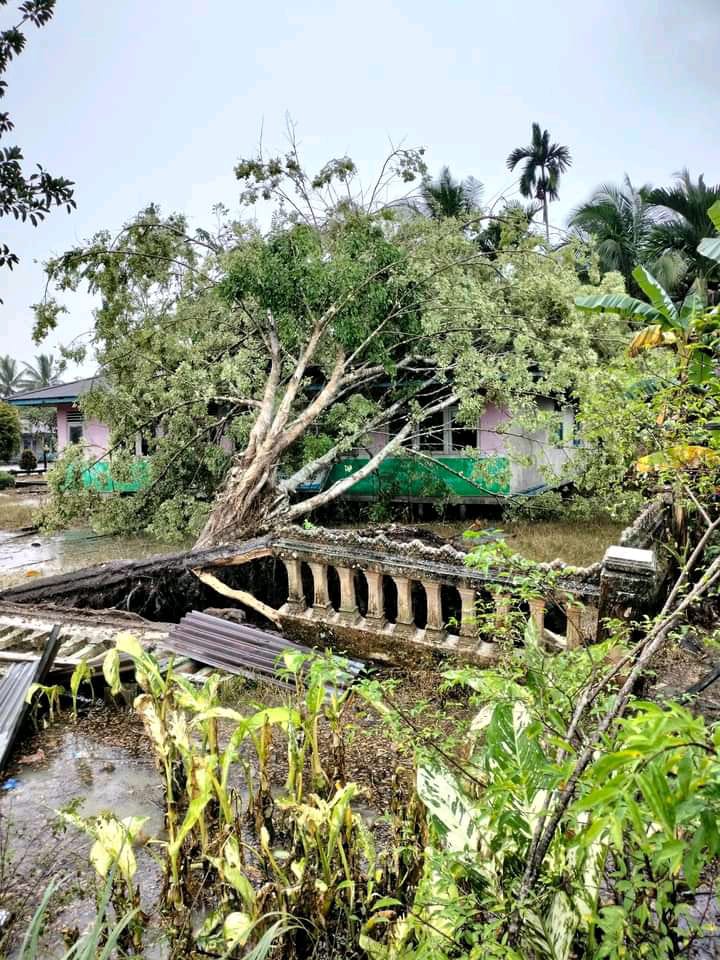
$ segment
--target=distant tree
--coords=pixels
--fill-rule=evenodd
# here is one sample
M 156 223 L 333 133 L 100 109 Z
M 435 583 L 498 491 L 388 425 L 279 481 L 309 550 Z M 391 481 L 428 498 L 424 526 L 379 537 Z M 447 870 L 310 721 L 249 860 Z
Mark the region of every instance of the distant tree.
M 8 404 L 0 402 L 0 461 L 7 462 L 18 451 L 21 441 L 21 433 L 19 416 L 15 408 Z
M 708 215 L 707 210 L 720 199 L 720 184 L 706 186 L 702 173 L 694 183 L 688 170 L 684 169 L 675 175 L 675 184 L 668 188 L 656 188 L 649 191 L 645 198 L 650 207 L 658 211 L 658 219 L 648 239 L 648 251 L 656 257 L 675 254 L 680 256 L 688 268 L 685 279 L 687 288 L 696 282 L 704 291 L 709 281 L 716 285 L 720 279 L 720 268 L 717 263 L 705 257 L 697 250 L 703 238 L 719 236 Z
M 582 236 L 593 238 L 596 242 L 602 272 L 617 271 L 623 275 L 629 290 L 636 294 L 641 293 L 631 273 L 635 267 L 646 262 L 648 255 L 648 242 L 656 217 L 646 197 L 651 188 L 650 184 L 636 189 L 626 174 L 622 184 L 604 183 L 595 190 L 589 200 L 572 211 L 568 221 L 569 226 Z
M 453 178 L 448 166 L 444 166 L 436 179 L 424 177 L 420 190 L 423 211 L 433 219 L 458 218 L 466 218 L 479 210 L 483 191 L 483 184 L 471 176 L 461 181 Z
M 25 385 L 24 372 L 20 368 L 16 360 L 7 355 L 0 357 L 0 396 L 5 398 L 24 389 Z
M 542 203 L 543 215 L 546 233 L 546 238 L 549 243 L 549 223 L 548 210 L 549 202 L 559 199 L 558 189 L 560 177 L 571 165 L 572 161 L 568 147 L 550 141 L 549 130 L 542 131 L 538 123 L 532 123 L 532 141 L 528 146 L 515 148 L 508 157 L 507 166 L 512 171 L 524 160 L 519 186 L 522 196 L 528 198 L 533 197 Z
M 23 373 L 26 389 L 39 389 L 57 384 L 65 370 L 67 365 L 64 359 L 56 360 L 53 354 L 38 354 L 35 358 L 35 365 L 24 363 L 25 369 Z
M 0 217 L 12 215 L 15 219 L 25 221 L 29 219 L 33 226 L 37 226 L 54 206 L 65 206 L 68 212 L 76 206 L 73 197 L 73 183 L 65 178 L 52 176 L 38 164 L 37 172 L 27 175 L 23 172 L 22 163 L 24 157 L 20 146 L 13 145 L 0 148 Z M 0 32 L 0 77 L 6 72 L 11 61 L 25 49 L 26 37 L 23 28 L 28 25 L 42 27 L 52 18 L 56 0 L 24 0 L 18 7 L 18 23 Z M 11 268 L 18 262 L 18 258 L 5 243 L 0 243 L 0 267 L 7 266 Z M 7 112 L 0 112 L 0 140 L 11 132 L 14 125 Z M 4 96 L 7 88 L 7 82 L 0 78 L 0 97 Z M 7 6 L 8 0 L 0 0 L 0 6 Z

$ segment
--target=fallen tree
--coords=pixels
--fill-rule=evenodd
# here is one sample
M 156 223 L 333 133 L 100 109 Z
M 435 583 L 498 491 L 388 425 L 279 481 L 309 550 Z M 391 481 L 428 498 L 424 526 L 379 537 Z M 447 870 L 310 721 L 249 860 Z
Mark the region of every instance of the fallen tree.
M 393 176 L 409 184 L 425 174 L 421 153 L 398 149 L 386 160 L 375 186 L 363 194 L 349 158 L 331 161 L 314 177 L 304 172 L 294 145 L 284 157 L 243 161 L 235 168 L 248 204 L 264 198 L 276 204 L 271 230 L 264 233 L 253 225 L 224 222 L 216 233 L 188 234 L 185 219 L 148 208 L 114 238 L 105 232 L 47 265 L 49 284 L 60 290 L 86 285 L 101 298 L 92 339 L 104 372 L 101 388 L 81 399 L 83 411 L 113 425 L 112 476 L 130 475 L 138 436 L 149 464 L 145 489 L 133 498 L 97 497 L 83 490 L 68 491 L 67 460 L 58 469 L 52 521 L 66 523 L 90 508 L 95 526 L 104 531 L 146 531 L 159 537 L 197 535 L 199 547 L 236 541 L 301 518 L 340 497 L 387 459 L 423 442 L 447 407 L 461 424 L 474 424 L 488 402 L 500 403 L 526 424 L 540 425 L 536 397 L 562 396 L 597 359 L 596 330 L 607 334 L 607 319 L 589 321 L 575 312 L 572 297 L 581 290 L 571 255 L 547 251 L 541 238 L 509 220 L 491 257 L 476 243 L 478 222 L 432 221 L 387 198 Z M 302 501 L 299 488 L 357 447 L 367 448 L 368 464 Z M 55 326 L 63 306 L 51 298 L 37 306 L 37 338 Z

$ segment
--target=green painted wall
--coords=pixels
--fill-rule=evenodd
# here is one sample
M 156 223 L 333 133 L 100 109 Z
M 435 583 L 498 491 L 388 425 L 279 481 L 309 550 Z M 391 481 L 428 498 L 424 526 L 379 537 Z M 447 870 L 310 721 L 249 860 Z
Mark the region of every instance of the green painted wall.
M 84 470 L 81 475 L 83 486 L 87 489 L 91 489 L 100 493 L 123 492 L 127 493 L 136 492 L 146 486 L 149 480 L 149 470 L 147 461 L 139 459 L 133 463 L 131 470 L 131 479 L 127 481 L 117 481 L 111 476 L 109 463 L 101 461 Z M 72 475 L 67 475 L 69 481 Z
M 376 497 L 381 494 L 387 497 L 438 498 L 452 496 L 464 499 L 481 497 L 485 494 L 476 484 L 481 485 L 488 494 L 510 494 L 510 469 L 508 457 L 489 457 L 478 460 L 460 457 L 437 457 L 435 462 L 417 460 L 411 457 L 391 458 L 384 460 L 375 473 L 361 480 L 350 488 L 346 496 Z M 325 488 L 357 471 L 368 462 L 368 458 L 346 458 L 334 465 L 325 482 Z M 443 469 L 442 464 L 447 464 L 455 473 Z M 474 483 L 469 482 L 462 477 L 472 478 Z

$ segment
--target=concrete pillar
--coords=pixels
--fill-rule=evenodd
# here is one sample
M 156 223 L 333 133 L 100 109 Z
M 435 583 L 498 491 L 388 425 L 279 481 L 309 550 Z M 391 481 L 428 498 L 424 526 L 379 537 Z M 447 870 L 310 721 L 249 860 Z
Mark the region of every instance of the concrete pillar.
M 459 632 L 461 638 L 471 641 L 477 641 L 478 629 L 476 603 L 477 598 L 475 589 L 466 587 L 457 587 L 461 602 L 461 620 Z
M 500 592 L 496 592 L 493 596 L 495 607 L 495 621 L 496 625 L 499 629 L 503 629 L 507 628 L 510 611 L 511 598 L 508 594 Z
M 314 598 L 313 609 L 314 613 L 320 617 L 326 617 L 333 613 L 333 609 L 329 600 L 328 585 L 328 573 L 326 564 L 319 562 L 310 562 L 309 565 L 313 575 L 314 591 Z
M 427 623 L 425 631 L 425 635 L 426 639 L 439 643 L 445 640 L 447 635 L 442 614 L 441 591 L 441 583 L 434 581 L 421 581 L 426 594 L 427 602 Z
M 405 577 L 397 577 L 393 576 L 397 591 L 397 615 L 394 630 L 395 635 L 407 637 L 414 637 L 416 630 L 412 606 L 412 598 L 411 593 L 412 581 Z
M 287 612 L 291 614 L 300 614 L 304 612 L 306 608 L 306 603 L 303 590 L 301 570 L 301 561 L 296 558 L 283 558 L 283 562 L 286 568 L 288 579 L 288 596 L 286 606 Z
M 582 626 L 583 606 L 570 602 L 566 602 L 566 615 L 567 619 L 566 644 L 566 649 L 575 649 L 581 645 L 582 641 Z
M 355 625 L 359 620 L 359 613 L 356 601 L 354 574 L 354 568 L 335 566 L 337 571 L 340 583 L 340 590 L 341 594 L 340 605 L 338 612 L 340 621 L 348 625 Z
M 544 626 L 546 601 L 542 598 L 534 598 L 529 601 L 530 618 L 535 626 L 539 643 L 543 645 L 544 639 Z
M 374 628 L 380 630 L 384 628 L 386 621 L 384 603 L 383 575 L 380 571 L 367 570 L 363 570 L 368 586 L 368 605 L 366 619 Z

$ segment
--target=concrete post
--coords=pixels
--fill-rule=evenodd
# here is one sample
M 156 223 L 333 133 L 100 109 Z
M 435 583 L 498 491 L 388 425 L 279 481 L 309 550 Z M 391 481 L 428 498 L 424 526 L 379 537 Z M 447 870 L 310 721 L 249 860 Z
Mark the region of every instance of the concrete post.
M 461 620 L 459 632 L 461 638 L 471 641 L 476 641 L 478 632 L 476 602 L 476 591 L 474 588 L 462 587 L 457 587 L 461 602 Z
M 607 548 L 602 564 L 600 582 L 597 641 L 607 639 L 607 620 L 619 620 L 629 622 L 640 618 L 644 612 L 652 611 L 657 603 L 662 582 L 661 572 L 658 568 L 657 556 L 653 550 L 626 547 L 615 545 Z
M 542 598 L 534 598 L 529 601 L 530 618 L 535 626 L 539 643 L 543 645 L 544 639 L 544 626 L 546 601 Z
M 412 598 L 411 591 L 412 583 L 408 578 L 399 576 L 397 577 L 393 576 L 397 591 L 397 615 L 394 630 L 394 634 L 404 637 L 414 637 L 416 630 L 412 605 Z
M 337 571 L 340 583 L 340 590 L 341 594 L 340 605 L 338 612 L 340 621 L 347 625 L 355 625 L 359 620 L 359 613 L 356 601 L 354 574 L 354 568 L 335 566 Z
M 384 628 L 386 621 L 384 603 L 383 574 L 379 571 L 367 570 L 363 570 L 368 586 L 368 605 L 366 618 L 372 625 L 374 629 L 380 630 Z
M 316 615 L 321 618 L 327 618 L 333 611 L 329 598 L 328 587 L 328 573 L 326 564 L 318 562 L 310 562 L 309 565 L 313 575 L 314 591 L 314 597 L 313 610 Z
M 582 645 L 582 625 L 583 607 L 574 603 L 566 603 L 567 630 L 566 631 L 566 649 L 575 649 Z
M 427 622 L 425 632 L 425 638 L 439 644 L 446 639 L 447 635 L 442 614 L 441 591 L 441 583 L 434 581 L 421 581 L 426 594 L 427 602 Z
M 283 562 L 286 568 L 288 579 L 288 596 L 286 604 L 286 611 L 290 614 L 300 614 L 304 612 L 306 608 L 306 603 L 303 590 L 301 570 L 301 561 L 296 558 L 283 558 Z

